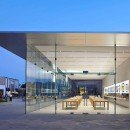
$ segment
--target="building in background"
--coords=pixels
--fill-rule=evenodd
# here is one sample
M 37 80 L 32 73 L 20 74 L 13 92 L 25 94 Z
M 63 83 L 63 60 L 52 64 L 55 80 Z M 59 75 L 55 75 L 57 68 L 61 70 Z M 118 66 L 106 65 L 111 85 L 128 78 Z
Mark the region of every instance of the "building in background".
M 20 80 L 11 78 L 5 77 L 0 77 L 0 90 L 3 94 L 4 95 L 5 95 L 5 91 L 8 90 L 9 90 L 13 92 L 17 91 L 19 87 L 19 81 Z

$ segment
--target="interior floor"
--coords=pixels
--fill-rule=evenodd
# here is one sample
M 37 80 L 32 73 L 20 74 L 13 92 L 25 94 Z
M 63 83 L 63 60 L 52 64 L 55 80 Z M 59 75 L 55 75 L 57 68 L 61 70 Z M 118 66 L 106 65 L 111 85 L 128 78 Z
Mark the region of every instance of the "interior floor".
M 108 111 L 105 107 L 105 109 L 101 107 L 102 108 L 98 107 L 97 108 L 95 111 L 92 105 L 89 100 L 88 98 L 87 102 L 87 106 L 84 106 L 84 100 L 82 100 L 77 110 L 71 110 L 73 109 L 69 110 L 62 110 L 62 102 L 57 103 L 57 114 L 114 114 L 114 104 L 110 102 L 109 105 L 109 109 Z M 39 110 L 32 112 L 35 113 L 40 113 L 38 114 L 42 113 L 47 114 L 49 113 L 50 114 L 54 114 L 55 112 L 55 105 L 50 105 L 50 106 L 43 108 Z M 128 114 L 130 113 L 130 109 L 128 108 L 123 107 L 119 105 L 116 105 L 116 114 Z

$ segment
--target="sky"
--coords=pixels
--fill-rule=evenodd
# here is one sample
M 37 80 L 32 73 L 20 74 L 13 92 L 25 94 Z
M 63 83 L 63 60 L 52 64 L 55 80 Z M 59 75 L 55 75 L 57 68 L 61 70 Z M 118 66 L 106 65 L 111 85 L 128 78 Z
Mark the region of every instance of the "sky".
M 0 30 L 3 31 L 130 31 L 130 15 L 129 17 L 130 9 L 130 0 L 0 0 Z
M 25 81 L 25 60 L 12 53 L 1 47 L 0 48 L 0 76 L 8 77 L 11 78 L 18 79 L 21 84 L 23 84 Z
M 0 31 L 77 31 L 98 32 L 129 32 L 130 30 L 130 0 L 0 0 Z M 11 77 L 18 77 L 22 83 L 24 80 L 24 72 L 25 74 L 24 67 L 24 61 L 16 56 L 0 48 L 0 74 Z M 10 63 L 10 66 L 8 66 L 8 63 Z

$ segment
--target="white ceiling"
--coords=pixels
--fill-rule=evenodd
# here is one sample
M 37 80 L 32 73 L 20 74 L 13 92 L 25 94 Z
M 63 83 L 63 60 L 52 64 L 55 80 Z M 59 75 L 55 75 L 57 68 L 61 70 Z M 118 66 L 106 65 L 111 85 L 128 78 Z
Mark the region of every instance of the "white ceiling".
M 116 38 L 117 50 L 117 66 L 118 66 L 124 62 L 129 56 L 130 58 L 130 34 L 120 34 L 94 33 L 50 33 L 46 34 L 42 33 L 44 34 L 27 34 L 27 39 L 28 39 L 27 43 L 33 45 L 47 57 L 53 63 L 54 63 L 55 57 L 55 43 L 57 44 L 56 51 L 57 62 L 56 62 L 58 67 L 63 71 L 75 71 L 79 72 L 80 71 L 87 70 L 90 72 L 113 72 L 114 70 L 114 46 L 115 40 Z M 106 76 L 102 75 L 101 76 L 95 75 L 86 75 L 76 74 L 74 75 L 69 77 L 73 79 L 102 79 Z

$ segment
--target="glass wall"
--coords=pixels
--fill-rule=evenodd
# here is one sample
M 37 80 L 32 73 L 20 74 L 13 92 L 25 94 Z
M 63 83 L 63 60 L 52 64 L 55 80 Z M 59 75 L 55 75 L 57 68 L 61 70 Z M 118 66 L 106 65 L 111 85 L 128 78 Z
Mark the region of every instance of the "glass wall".
M 100 39 L 102 34 L 93 34 L 95 35 L 88 33 L 71 33 L 63 34 L 65 33 L 61 34 L 56 34 L 60 36 L 58 38 L 57 36 L 56 49 L 56 65 L 62 72 L 66 77 L 67 78 L 70 85 L 70 89 L 68 89 L 70 91 L 66 91 L 66 95 L 64 98 L 58 97 L 61 98 L 61 102 L 57 103 L 57 113 L 66 114 L 72 114 L 70 113 L 79 114 L 87 113 L 91 114 L 95 114 L 99 113 L 104 114 L 114 114 L 115 112 L 115 102 L 109 102 L 108 96 L 111 96 L 104 93 L 104 89 L 109 83 L 109 85 L 114 84 L 115 74 L 115 50 L 114 43 L 104 44 L 104 42 Z M 62 83 L 60 88 L 62 88 L 67 89 L 67 86 L 65 86 Z M 111 80 L 110 82 L 106 81 L 108 76 Z M 56 79 L 59 80 L 58 77 L 60 72 L 58 72 L 56 76 L 57 76 Z M 64 93 L 64 90 L 62 89 L 60 93 Z M 114 95 L 112 96 L 115 96 L 115 92 Z
M 114 35 L 115 49 L 115 81 L 113 85 L 111 82 L 111 77 L 107 76 L 104 81 L 105 85 L 104 91 L 105 97 L 110 103 L 114 103 L 115 105 L 114 110 L 114 114 L 129 114 L 130 112 L 130 98 L 129 94 L 130 88 L 129 82 L 130 78 L 130 68 L 129 70 L 130 62 L 130 48 L 129 44 L 127 40 L 128 40 L 129 34 L 116 34 Z M 126 38 L 125 40 L 123 39 Z
M 68 77 L 67 78 L 66 74 L 64 74 L 58 67 L 57 69 L 57 73 L 56 82 L 58 90 L 58 98 L 61 99 L 65 99 L 65 98 L 70 96 L 70 91 L 71 87 Z
M 116 78 L 116 114 L 130 114 L 130 97 L 129 95 L 130 87 L 129 83 L 130 79 L 130 68 L 129 70 L 130 66 L 130 46 L 128 42 L 127 44 L 128 37 L 125 42 L 123 39 L 123 37 L 127 37 L 130 35 L 128 34 L 119 34 L 117 35 L 116 36 L 116 58 L 117 56 L 116 63 L 117 64 L 116 71 L 117 71 Z
M 29 45 L 27 45 L 27 61 L 26 65 L 27 69 L 26 80 L 26 111 L 29 112 L 40 109 L 41 108 L 45 107 L 54 103 L 54 96 L 56 92 L 55 90 L 54 77 L 54 71 L 52 63 L 40 52 L 33 46 Z
M 26 95 L 26 107 L 27 113 L 41 108 L 41 113 L 51 113 L 72 114 L 70 113 L 79 114 L 85 114 L 83 113 L 96 114 L 100 113 L 103 114 L 128 114 L 130 105 L 130 98 L 129 94 L 130 88 L 129 86 L 130 74 L 129 70 L 130 62 L 129 58 L 130 50 L 129 44 L 125 45 L 126 41 L 122 41 L 127 35 L 116 35 L 116 40 L 113 34 L 87 33 L 55 33 L 53 34 L 40 34 L 35 37 L 31 40 L 37 44 L 27 44 L 27 60 Z

